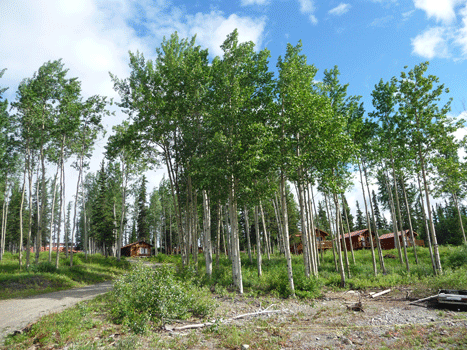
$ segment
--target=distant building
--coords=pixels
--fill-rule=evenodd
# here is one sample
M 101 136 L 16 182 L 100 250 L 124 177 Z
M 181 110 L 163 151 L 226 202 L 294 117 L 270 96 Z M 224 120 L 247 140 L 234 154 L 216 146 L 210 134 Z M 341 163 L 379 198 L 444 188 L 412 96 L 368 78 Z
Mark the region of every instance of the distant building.
M 151 256 L 151 251 L 152 245 L 144 241 L 140 241 L 132 243 L 126 245 L 121 248 L 121 254 L 122 256 L 133 257 L 146 257 Z
M 379 237 L 381 245 L 382 250 L 387 250 L 396 248 L 394 233 L 386 233 L 388 234 L 384 234 Z M 413 246 L 413 245 L 410 238 L 410 231 L 406 230 L 402 232 L 404 233 L 407 246 Z M 415 239 L 418 235 L 415 231 L 413 231 L 416 246 L 423 246 L 425 245 L 423 240 L 419 240 Z M 398 235 L 401 247 L 402 247 L 402 236 L 401 231 L 398 231 Z

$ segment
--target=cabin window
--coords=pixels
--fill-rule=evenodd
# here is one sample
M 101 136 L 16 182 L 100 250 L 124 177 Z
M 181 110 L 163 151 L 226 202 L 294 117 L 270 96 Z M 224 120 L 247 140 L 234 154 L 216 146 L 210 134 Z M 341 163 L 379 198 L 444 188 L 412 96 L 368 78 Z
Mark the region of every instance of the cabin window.
M 148 248 L 140 248 L 139 251 L 140 254 L 148 254 Z

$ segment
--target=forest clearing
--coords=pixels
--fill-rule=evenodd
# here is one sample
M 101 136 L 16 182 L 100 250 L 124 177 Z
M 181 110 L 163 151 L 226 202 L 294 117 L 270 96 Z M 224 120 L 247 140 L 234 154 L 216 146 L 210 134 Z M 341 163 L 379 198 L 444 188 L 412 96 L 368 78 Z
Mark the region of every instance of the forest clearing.
M 302 297 L 291 298 L 286 271 L 277 255 L 265 258 L 262 278 L 258 277 L 255 264 L 248 264 L 248 256 L 243 253 L 245 291 L 243 295 L 236 293 L 229 272 L 229 258 L 221 257 L 218 266 L 214 267 L 212 280 L 205 279 L 203 258 L 199 260 L 198 272 L 194 266 L 183 268 L 180 257 L 160 254 L 156 257 L 139 259 L 136 266 L 114 282 L 114 291 L 93 301 L 86 301 L 61 313 L 43 317 L 38 323 L 28 326 L 20 334 L 6 338 L 5 349 L 93 348 L 142 349 L 240 349 L 245 343 L 251 349 L 336 349 L 367 349 L 384 348 L 405 349 L 409 343 L 412 349 L 430 348 L 457 349 L 467 345 L 467 310 L 455 308 L 443 309 L 412 305 L 408 302 L 434 294 L 441 288 L 467 289 L 467 250 L 463 247 L 440 247 L 446 269 L 441 276 L 432 276 L 427 248 L 419 247 L 420 262 L 408 275 L 394 256 L 395 250 L 389 251 L 387 261 L 388 275 L 368 276 L 371 270 L 371 253 L 367 250 L 355 252 L 357 264 L 351 266 L 351 276 L 348 280 L 349 288 L 340 288 L 340 276 L 335 270 L 331 251 L 324 253 L 320 278 L 305 279 L 300 256 L 294 256 L 293 266 L 296 271 L 296 293 Z M 392 290 L 376 298 L 371 297 L 372 292 L 379 292 L 386 289 Z M 76 268 L 85 264 L 84 255 L 79 256 L 84 259 Z M 150 264 L 158 264 L 156 270 Z
M 466 121 L 451 116 L 449 92 L 436 76 L 428 74 L 429 62 L 405 68 L 399 76 L 377 82 L 371 94 L 373 108 L 366 111 L 359 95 L 348 95 L 337 66 L 324 70 L 323 81 L 316 81 L 317 69 L 302 52 L 302 42 L 286 46 L 285 55 L 277 58 L 277 78 L 269 68 L 270 51 L 256 50 L 253 42 L 239 42 L 237 29 L 228 34 L 221 47 L 223 55 L 210 60 L 208 51 L 196 44 L 196 37 L 181 39 L 176 32 L 163 40 L 154 59 L 146 59 L 142 52 L 129 53 L 129 77 L 109 76 L 119 99 L 116 105 L 126 117 L 107 138 L 99 171 L 88 171 L 89 162 L 95 146 L 104 133 L 103 119 L 114 117 L 113 102 L 100 95 L 84 98 L 78 78 L 70 78 L 62 60 L 48 61 L 19 85 L 15 100 L 11 104 L 0 95 L 1 138 L 0 143 L 0 204 L 2 209 L 0 243 L 2 297 L 31 295 L 115 278 L 113 290 L 104 297 L 81 304 L 61 314 L 49 316 L 8 340 L 6 346 L 22 348 L 72 347 L 79 348 L 115 346 L 119 348 L 150 347 L 171 348 L 240 348 L 245 340 L 251 348 L 296 348 L 331 347 L 372 346 L 401 347 L 416 337 L 419 347 L 432 343 L 455 347 L 466 343 L 465 313 L 436 311 L 405 304 L 409 300 L 434 294 L 437 289 L 467 289 L 467 240 L 464 228 L 467 218 L 467 168 L 465 158 L 467 139 L 461 137 Z M 168 176 L 148 194 L 147 175 L 163 163 Z M 129 270 L 126 256 L 164 265 L 156 269 L 141 263 Z M 197 330 L 181 330 L 172 327 L 189 322 L 202 323 Z M 71 184 L 65 176 L 67 164 L 76 170 L 76 183 Z M 387 288 L 392 292 L 373 300 L 369 293 Z M 347 194 L 357 191 L 360 202 L 348 203 Z M 64 190 L 72 187 L 73 201 Z M 361 303 L 357 309 L 346 303 Z

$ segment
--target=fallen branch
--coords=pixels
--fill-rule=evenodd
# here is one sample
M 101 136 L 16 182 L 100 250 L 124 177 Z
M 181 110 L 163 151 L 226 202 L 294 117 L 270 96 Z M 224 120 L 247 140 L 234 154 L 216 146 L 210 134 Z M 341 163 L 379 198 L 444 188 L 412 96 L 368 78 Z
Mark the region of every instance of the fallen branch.
M 165 326 L 165 330 L 170 331 L 176 331 L 190 329 L 196 329 L 211 326 L 217 323 L 227 323 L 234 320 L 250 316 L 258 316 L 256 315 L 275 313 L 283 312 L 285 310 L 270 310 L 266 309 L 266 310 L 259 311 L 251 313 L 243 314 L 224 320 L 218 320 L 216 321 L 203 323 L 193 324 L 182 326 L 177 326 L 173 327 L 169 326 Z
M 391 289 L 388 289 L 381 292 L 377 293 L 376 293 L 370 296 L 373 298 L 376 298 L 380 296 L 388 293 L 391 292 Z
M 410 304 L 414 304 L 422 302 L 435 298 L 439 296 L 439 294 L 437 294 L 435 295 L 421 299 L 416 300 L 409 303 Z

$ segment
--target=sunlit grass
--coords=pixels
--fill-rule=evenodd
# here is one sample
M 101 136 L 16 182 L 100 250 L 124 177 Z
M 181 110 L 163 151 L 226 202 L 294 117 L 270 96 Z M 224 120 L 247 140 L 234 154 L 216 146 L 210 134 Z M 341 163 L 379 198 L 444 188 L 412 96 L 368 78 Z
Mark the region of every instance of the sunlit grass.
M 115 258 L 102 256 L 101 254 L 89 255 L 87 261 L 83 253 L 75 254 L 73 260 L 73 267 L 69 267 L 70 258 L 66 258 L 64 254 L 60 254 L 59 268 L 55 270 L 55 263 L 56 253 L 52 253 L 52 263 L 48 263 L 48 252 L 41 252 L 38 264 L 32 263 L 28 268 L 24 267 L 20 270 L 18 260 L 18 254 L 13 254 L 6 252 L 0 264 L 0 299 L 6 299 L 30 296 L 39 294 L 107 281 L 112 279 L 126 271 L 130 265 L 126 260 L 118 261 Z M 31 255 L 31 261 L 34 262 L 34 257 Z

